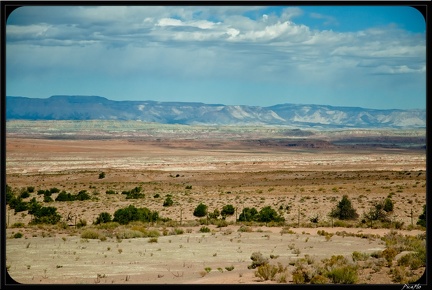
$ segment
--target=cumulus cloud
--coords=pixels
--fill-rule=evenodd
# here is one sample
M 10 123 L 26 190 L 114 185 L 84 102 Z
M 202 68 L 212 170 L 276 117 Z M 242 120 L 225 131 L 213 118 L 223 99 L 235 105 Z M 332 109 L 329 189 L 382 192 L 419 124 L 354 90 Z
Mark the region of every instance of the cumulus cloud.
M 346 80 L 348 75 L 354 83 L 358 78 L 376 74 L 416 74 L 425 72 L 425 36 L 400 29 L 396 26 L 376 27 L 354 32 L 341 32 L 324 29 L 312 29 L 298 20 L 304 13 L 300 7 L 287 7 L 276 12 L 260 6 L 206 6 L 200 7 L 130 6 L 36 7 L 21 7 L 13 12 L 6 27 L 7 62 L 19 66 L 20 73 L 16 67 L 8 66 L 7 74 L 12 79 L 27 73 L 42 72 L 49 67 L 75 71 L 83 70 L 97 74 L 109 74 L 117 76 L 147 75 L 173 78 L 177 77 L 195 79 L 212 78 L 249 80 L 263 82 L 268 80 L 274 83 L 306 83 L 305 79 L 323 84 Z M 309 17 L 323 20 L 325 25 L 338 25 L 336 17 L 316 13 L 308 13 Z

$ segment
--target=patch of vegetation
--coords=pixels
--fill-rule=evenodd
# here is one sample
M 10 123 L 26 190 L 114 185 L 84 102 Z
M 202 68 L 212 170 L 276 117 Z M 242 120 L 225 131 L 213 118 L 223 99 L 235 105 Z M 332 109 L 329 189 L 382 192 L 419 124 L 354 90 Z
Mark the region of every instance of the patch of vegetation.
M 248 269 L 254 269 L 258 267 L 263 265 L 268 264 L 268 259 L 263 256 L 261 252 L 253 252 L 250 258 L 252 260 L 252 264 L 248 266 Z
M 63 190 L 57 195 L 55 201 L 73 201 L 80 200 L 78 201 L 90 200 L 91 198 L 89 194 L 88 194 L 86 190 L 80 190 L 78 194 L 74 195 Z
M 203 217 L 207 215 L 207 207 L 208 209 L 207 205 L 206 205 L 202 203 L 201 203 L 194 209 L 193 214 L 194 216 L 199 217 Z
M 163 205 L 164 207 L 171 206 L 172 206 L 174 202 L 173 201 L 171 197 L 169 196 L 167 197 L 166 198 L 164 202 L 163 201 Z
M 100 213 L 98 217 L 96 219 L 94 223 L 95 224 L 107 223 L 112 221 L 112 215 L 107 212 L 104 212 Z
M 423 206 L 423 210 L 422 214 L 419 215 L 418 220 L 416 224 L 426 228 L 426 204 Z
M 152 211 L 145 207 L 143 208 L 137 208 L 133 205 L 129 205 L 129 206 L 125 208 L 119 209 L 114 213 L 114 217 L 113 221 L 122 224 L 127 224 L 132 221 L 153 222 L 158 221 L 159 219 L 159 215 L 157 211 Z
M 352 220 L 358 218 L 358 215 L 356 211 L 352 206 L 352 204 L 350 200 L 347 195 L 343 195 L 342 199 L 341 200 L 337 206 L 330 212 L 330 216 L 334 218 L 337 218 L 341 220 Z
M 210 228 L 209 228 L 205 226 L 204 226 L 202 227 L 201 227 L 199 231 L 203 233 L 206 233 L 211 231 Z

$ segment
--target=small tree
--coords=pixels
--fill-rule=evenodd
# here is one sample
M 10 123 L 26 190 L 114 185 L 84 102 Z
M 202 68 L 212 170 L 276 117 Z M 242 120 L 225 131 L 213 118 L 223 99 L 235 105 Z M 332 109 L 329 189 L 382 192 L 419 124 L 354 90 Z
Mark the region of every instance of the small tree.
M 262 222 L 266 222 L 266 223 L 271 221 L 280 222 L 285 220 L 284 218 L 277 213 L 277 211 L 272 208 L 270 207 L 272 206 L 267 206 L 263 208 L 262 208 L 259 213 L 258 216 L 258 221 Z
M 235 207 L 234 209 L 233 205 L 229 204 L 224 206 L 223 207 L 221 211 L 222 218 L 224 219 L 228 216 L 230 216 L 234 214 L 235 212 Z
M 392 198 L 386 198 L 383 203 L 383 210 L 388 213 L 391 212 L 393 212 L 394 204 L 392 200 L 390 199 Z
M 110 215 L 108 212 L 103 212 L 101 213 L 100 213 L 95 222 L 95 224 L 98 224 L 110 222 L 112 221 L 111 213 Z
M 330 216 L 334 218 L 337 218 L 341 220 L 352 220 L 357 218 L 358 216 L 355 209 L 352 206 L 351 202 L 348 197 L 347 195 L 343 195 L 342 199 L 341 200 L 337 206 L 331 211 Z
M 173 205 L 173 201 L 169 195 L 165 200 L 163 204 L 164 207 L 168 206 L 172 206 Z
M 207 206 L 205 204 L 201 203 L 194 209 L 193 215 L 197 217 L 203 217 L 207 215 Z
M 393 204 L 391 200 L 391 199 L 388 198 L 383 201 L 377 203 L 370 208 L 369 211 L 364 213 L 364 216 L 365 220 L 369 221 L 371 226 L 373 221 L 389 222 L 390 220 L 388 217 L 391 212 L 392 212 L 393 208 Z
M 258 219 L 258 212 L 255 208 L 251 208 L 245 207 L 242 212 L 239 216 L 239 221 L 254 221 Z
M 101 179 L 105 178 L 105 172 L 101 172 L 100 174 L 99 172 L 99 177 L 97 178 Z
M 420 215 L 416 224 L 422 226 L 422 227 L 426 227 L 426 203 L 423 208 L 423 213 Z

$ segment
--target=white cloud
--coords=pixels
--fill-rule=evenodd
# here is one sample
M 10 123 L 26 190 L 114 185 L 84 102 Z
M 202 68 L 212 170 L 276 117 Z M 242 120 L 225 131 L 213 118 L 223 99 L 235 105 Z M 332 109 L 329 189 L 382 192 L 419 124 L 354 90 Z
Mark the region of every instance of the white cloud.
M 315 30 L 295 20 L 304 13 L 299 7 L 288 7 L 278 14 L 266 12 L 260 7 L 239 6 L 191 7 L 138 6 L 134 7 L 102 6 L 98 7 L 56 7 L 54 13 L 36 8 L 22 10 L 7 26 L 7 64 L 13 63 L 15 67 L 8 66 L 8 77 L 17 79 L 27 73 L 32 74 L 59 69 L 76 73 L 80 70 L 103 76 L 130 77 L 150 77 L 193 79 L 223 79 L 278 83 L 285 85 L 316 83 L 331 90 L 330 84 L 349 83 L 368 83 L 367 77 L 378 75 L 406 75 L 424 73 L 426 52 L 425 36 L 421 34 L 412 34 L 393 25 L 372 28 L 356 32 L 337 32 L 330 30 Z M 321 19 L 326 23 L 337 24 L 337 19 L 313 12 L 310 17 Z

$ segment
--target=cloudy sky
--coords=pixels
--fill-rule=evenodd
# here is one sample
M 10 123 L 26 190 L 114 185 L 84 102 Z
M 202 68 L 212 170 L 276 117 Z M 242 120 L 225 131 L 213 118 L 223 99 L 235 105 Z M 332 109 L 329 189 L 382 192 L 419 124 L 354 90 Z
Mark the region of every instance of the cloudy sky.
M 273 6 L 267 7 L 245 6 L 81 6 L 36 7 L 20 7 L 8 17 L 6 29 L 6 95 L 44 98 L 54 95 L 96 95 L 115 100 L 187 101 L 236 105 L 268 106 L 281 103 L 322 104 L 383 109 L 396 108 L 405 109 L 426 107 L 426 56 L 425 23 L 423 16 L 412 7 L 376 6 Z

